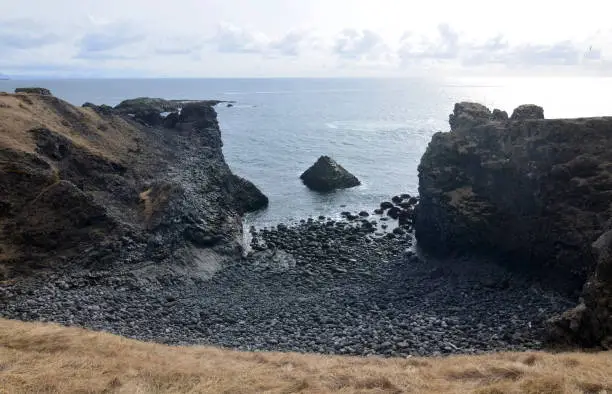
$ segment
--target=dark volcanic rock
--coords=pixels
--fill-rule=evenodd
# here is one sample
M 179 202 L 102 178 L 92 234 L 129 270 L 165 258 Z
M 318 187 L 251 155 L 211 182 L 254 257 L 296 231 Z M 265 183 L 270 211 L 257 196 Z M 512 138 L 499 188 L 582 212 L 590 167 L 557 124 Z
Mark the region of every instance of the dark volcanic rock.
M 101 238 L 112 232 L 116 224 L 108 215 L 103 207 L 95 202 L 92 196 L 86 194 L 69 181 L 60 181 L 45 189 L 32 203 L 25 206 L 21 213 L 15 220 L 15 230 L 11 235 L 19 242 L 30 247 L 38 247 L 48 250 L 66 249 L 80 242 L 87 242 L 94 244 L 97 238 Z
M 491 116 L 493 121 L 507 121 L 509 118 L 507 113 L 508 112 L 497 109 L 494 109 Z
M 169 128 L 174 128 L 179 122 L 179 113 L 177 112 L 173 112 L 169 114 L 164 118 L 163 123 L 164 127 Z
M 445 254 L 460 252 L 496 256 L 514 268 L 540 278 L 545 284 L 566 292 L 577 292 L 598 263 L 590 245 L 600 237 L 612 215 L 610 203 L 612 196 L 612 145 L 612 118 L 558 119 L 549 120 L 541 119 L 541 110 L 529 105 L 516 112 L 515 119 L 528 121 L 492 122 L 477 116 L 479 122 L 463 122 L 460 132 L 435 133 L 419 167 L 419 187 L 420 201 L 416 209 L 416 236 L 421 247 L 433 253 Z M 590 296 L 591 300 L 608 299 L 602 289 L 605 285 L 586 285 L 584 295 L 599 292 L 602 296 Z M 599 316 L 591 303 L 586 309 Z
M 229 187 L 230 193 L 237 207 L 239 207 L 239 212 L 242 213 L 250 212 L 265 208 L 267 207 L 269 202 L 268 197 L 263 194 L 252 182 L 238 176 L 234 175 L 231 180 L 231 183 Z
M 321 156 L 316 163 L 303 173 L 300 177 L 306 186 L 316 191 L 325 192 L 331 191 L 336 189 L 349 188 L 360 185 L 360 181 L 354 176 L 328 156 Z
M 585 284 L 581 298 L 582 302 L 576 307 L 550 320 L 548 324 L 549 333 L 551 341 L 568 345 L 579 345 L 585 347 L 601 347 L 605 349 L 612 349 L 612 230 L 608 230 L 593 243 L 593 252 L 599 261 L 594 273 Z
M 158 98 L 141 97 L 139 98 L 124 100 L 113 108 L 119 113 L 128 114 L 134 114 L 142 112 L 156 112 L 159 114 L 163 112 L 169 112 L 178 110 L 181 106 L 180 102 Z
M 113 111 L 113 107 L 107 105 L 101 104 L 103 105 L 96 105 L 92 103 L 88 102 L 87 102 L 82 105 L 83 108 L 90 108 L 92 109 L 96 112 L 101 115 L 111 115 Z
M 514 110 L 510 118 L 512 120 L 519 120 L 540 119 L 544 119 L 544 111 L 542 107 L 536 105 L 530 104 L 521 105 Z
M 467 102 L 462 102 L 460 103 L 456 103 L 453 112 L 449 117 L 449 123 L 452 131 L 464 128 L 467 128 L 486 122 L 491 119 L 492 115 L 490 110 L 485 106 L 477 103 Z
M 15 93 L 35 94 L 47 96 L 52 96 L 52 94 L 50 90 L 45 88 L 35 87 L 27 87 L 23 88 L 17 88 L 15 89 Z
M 157 269 L 142 276 L 143 280 L 167 280 L 178 277 L 185 278 L 183 269 L 193 278 L 207 277 L 229 260 L 241 257 L 242 231 L 241 214 L 265 206 L 268 200 L 254 185 L 232 173 L 223 158 L 221 135 L 214 110 L 209 102 L 181 103 L 184 110 L 180 118 L 177 113 L 170 114 L 175 130 L 160 127 L 144 127 L 119 111 L 91 104 L 79 109 L 51 95 L 15 95 L 19 100 L 38 105 L 35 113 L 24 107 L 14 108 L 0 107 L 0 123 L 11 144 L 0 143 L 0 187 L 0 220 L 0 251 L 11 251 L 9 259 L 0 258 L 0 264 L 12 275 L 37 275 L 39 266 L 53 267 L 62 272 L 98 271 L 108 269 L 121 273 L 155 262 Z M 29 130 L 24 125 L 46 125 Z M 105 116 L 92 116 L 91 109 Z M 151 113 L 160 116 L 155 108 Z

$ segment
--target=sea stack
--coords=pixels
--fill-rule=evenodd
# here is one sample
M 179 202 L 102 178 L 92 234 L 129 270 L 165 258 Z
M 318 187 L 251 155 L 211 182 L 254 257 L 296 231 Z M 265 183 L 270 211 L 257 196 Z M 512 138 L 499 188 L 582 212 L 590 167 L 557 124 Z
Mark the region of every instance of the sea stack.
M 328 156 L 321 156 L 315 163 L 299 177 L 307 187 L 318 192 L 327 192 L 339 189 L 349 188 L 357 186 L 361 184 L 357 177 L 353 175 L 340 165 L 334 160 Z

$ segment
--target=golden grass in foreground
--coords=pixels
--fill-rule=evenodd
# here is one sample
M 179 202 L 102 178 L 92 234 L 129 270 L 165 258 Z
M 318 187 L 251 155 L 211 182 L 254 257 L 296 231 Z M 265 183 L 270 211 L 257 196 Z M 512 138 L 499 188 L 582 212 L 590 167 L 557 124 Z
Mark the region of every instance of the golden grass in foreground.
M 0 393 L 39 392 L 161 393 L 166 392 L 254 393 L 258 392 L 281 393 L 367 392 L 386 393 L 412 392 L 417 393 L 612 393 L 612 352 L 551 354 L 538 352 L 520 353 L 503 353 L 480 356 L 458 356 L 443 358 L 388 359 L 270 353 L 251 353 L 230 351 L 209 347 L 173 347 L 130 340 L 113 335 L 47 324 L 26 323 L 0 319 Z

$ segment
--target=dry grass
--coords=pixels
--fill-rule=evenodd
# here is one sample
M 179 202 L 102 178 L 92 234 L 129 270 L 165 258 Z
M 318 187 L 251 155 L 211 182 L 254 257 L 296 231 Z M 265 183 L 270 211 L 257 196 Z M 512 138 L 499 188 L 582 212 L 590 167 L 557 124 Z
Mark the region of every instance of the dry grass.
M 90 108 L 75 107 L 65 102 L 55 98 L 46 98 L 38 95 L 24 94 L 0 94 L 0 146 L 33 153 L 35 149 L 35 145 L 29 130 L 42 127 L 47 128 L 68 138 L 76 145 L 84 148 L 95 154 L 113 160 L 120 160 L 128 155 L 128 150 L 136 147 L 133 138 L 138 132 L 125 121 L 118 117 L 108 118 L 103 118 Z
M 612 393 L 612 352 L 551 354 L 535 352 L 525 353 L 503 353 L 480 356 L 461 356 L 442 358 L 391 359 L 323 356 L 282 353 L 243 353 L 208 347 L 172 347 L 135 341 L 107 334 L 53 325 L 0 320 L 0 393 L 38 392 L 43 393 L 160 393 L 164 392 L 213 393 L 323 393 L 327 392 L 368 393 Z

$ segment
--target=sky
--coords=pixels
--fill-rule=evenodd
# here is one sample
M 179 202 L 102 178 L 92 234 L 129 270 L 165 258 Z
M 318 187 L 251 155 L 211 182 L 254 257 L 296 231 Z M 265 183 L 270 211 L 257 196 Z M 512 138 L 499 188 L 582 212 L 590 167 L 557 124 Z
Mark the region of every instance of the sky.
M 487 1 L 465 0 L 430 0 L 424 1 L 388 0 L 182 0 L 163 2 L 152 0 L 0 0 L 0 74 L 15 77 L 210 77 L 401 77 L 431 75 L 501 76 L 505 75 L 612 76 L 612 2 L 604 0 L 559 1 L 537 0 Z

